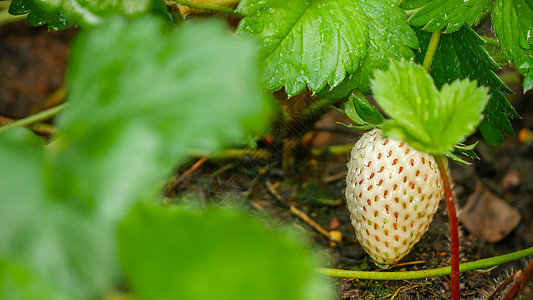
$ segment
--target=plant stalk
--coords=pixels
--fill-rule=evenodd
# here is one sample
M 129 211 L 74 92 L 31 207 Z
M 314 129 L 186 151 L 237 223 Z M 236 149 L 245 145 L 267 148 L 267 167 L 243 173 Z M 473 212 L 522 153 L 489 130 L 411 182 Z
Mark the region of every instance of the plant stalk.
M 192 8 L 206 10 L 223 13 L 233 16 L 233 17 L 242 18 L 243 16 L 235 11 L 234 9 L 228 7 L 206 3 L 202 3 L 184 0 L 170 0 L 180 5 L 183 5 Z
M 61 111 L 66 107 L 66 103 L 64 103 L 46 110 L 42 111 L 38 113 L 18 120 L 0 127 L 0 134 L 12 128 L 26 126 L 35 123 L 43 121 L 51 118 Z
M 494 55 L 496 56 L 491 56 L 491 57 L 498 65 L 503 66 L 510 65 L 510 62 L 508 58 L 503 55 Z
M 424 58 L 423 65 L 424 69 L 429 72 L 433 59 L 439 43 L 441 34 L 441 30 L 438 30 L 433 32 Z
M 443 276 L 451 274 L 451 266 L 432 269 L 413 271 L 397 271 L 391 272 L 361 271 L 323 268 L 319 270 L 322 274 L 334 277 L 350 278 L 374 280 L 407 280 Z M 530 256 L 533 256 L 533 247 L 507 254 L 479 260 L 461 264 L 459 266 L 459 271 L 462 272 L 487 269 L 498 265 Z
M 443 181 L 445 193 L 445 197 L 448 210 L 449 223 L 451 239 L 451 244 L 450 248 L 451 256 L 451 300 L 460 300 L 460 284 L 459 253 L 459 237 L 458 220 L 455 205 L 454 197 L 449 176 L 445 164 L 445 158 L 442 154 L 435 157 Z
M 1 11 L 0 12 L 0 25 L 3 25 L 11 23 L 25 20 L 27 18 L 27 14 L 21 15 L 11 15 L 7 10 L 3 10 Z
M 489 36 L 480 35 L 480 37 L 484 40 L 485 44 L 496 47 L 500 47 L 500 44 L 498 39 L 497 38 L 487 37 Z

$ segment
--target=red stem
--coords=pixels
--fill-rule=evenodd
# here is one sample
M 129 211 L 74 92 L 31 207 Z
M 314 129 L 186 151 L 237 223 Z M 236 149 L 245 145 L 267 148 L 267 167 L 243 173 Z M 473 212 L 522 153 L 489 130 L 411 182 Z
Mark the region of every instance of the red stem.
M 454 199 L 450 181 L 444 161 L 446 158 L 443 156 L 437 156 L 436 159 L 439 170 L 444 183 L 445 195 L 448 212 L 451 240 L 451 300 L 460 300 L 460 289 L 459 266 L 459 237 L 458 222 Z

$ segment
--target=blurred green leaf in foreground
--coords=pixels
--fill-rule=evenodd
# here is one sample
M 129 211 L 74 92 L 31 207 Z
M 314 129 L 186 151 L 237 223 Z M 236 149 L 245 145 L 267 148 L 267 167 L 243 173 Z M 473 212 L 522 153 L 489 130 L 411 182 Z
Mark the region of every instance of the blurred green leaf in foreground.
M 161 21 L 149 17 L 131 21 L 114 18 L 90 31 L 83 31 L 76 41 L 71 56 L 68 106 L 58 119 L 59 134 L 46 146 L 32 133 L 20 127 L 0 135 L 0 299 L 73 299 L 95 299 L 110 295 L 119 282 L 124 282 L 121 269 L 125 270 L 135 293 L 142 297 L 169 295 L 185 299 L 201 287 L 216 293 L 219 289 L 229 299 L 245 298 L 249 295 L 286 295 L 298 299 L 320 298 L 314 291 L 322 289 L 314 274 L 313 263 L 300 245 L 281 234 L 268 231 L 241 215 L 227 212 L 189 213 L 167 207 L 152 207 L 135 203 L 142 201 L 155 203 L 164 182 L 176 165 L 185 161 L 187 149 L 194 148 L 215 151 L 229 144 L 245 143 L 248 135 L 260 132 L 268 123 L 273 103 L 262 93 L 255 47 L 249 41 L 229 35 L 219 22 L 189 23 L 174 31 L 165 31 Z M 122 221 L 121 250 L 123 267 L 120 264 L 117 241 L 118 227 Z M 180 250 L 181 257 L 171 257 L 170 249 Z M 246 280 L 244 285 L 234 285 L 236 278 Z M 173 285 L 162 285 L 162 279 L 172 280 Z M 137 275 L 145 268 L 154 274 Z
M 327 280 L 316 273 L 310 254 L 294 237 L 265 229 L 260 223 L 240 214 L 226 210 L 214 210 L 203 212 L 186 210 L 182 207 L 175 209 L 142 205 L 137 205 L 122 224 L 119 233 L 119 244 L 121 260 L 135 295 L 142 299 L 217 299 L 221 300 L 244 299 L 300 299 L 304 300 L 325 299 L 328 292 L 323 283 Z

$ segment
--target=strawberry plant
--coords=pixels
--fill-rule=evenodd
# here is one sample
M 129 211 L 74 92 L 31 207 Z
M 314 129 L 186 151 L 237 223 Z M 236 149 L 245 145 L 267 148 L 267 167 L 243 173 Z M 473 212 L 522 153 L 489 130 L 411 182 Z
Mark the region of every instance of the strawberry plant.
M 70 0 L 1 0 L 0 25 L 23 18 L 32 26 L 46 25 L 50 31 L 76 27 L 81 31 L 73 44 L 65 84 L 68 96 L 65 103 L 35 115 L 0 127 L 0 297 L 8 299 L 91 299 L 127 294 L 135 298 L 222 299 L 325 299 L 331 295 L 327 278 L 319 274 L 316 253 L 295 230 L 260 223 L 244 213 L 219 208 L 198 210 L 182 201 L 174 205 L 165 204 L 164 186 L 176 166 L 185 165 L 196 152 L 208 159 L 229 146 L 244 147 L 251 153 L 264 144 L 267 152 L 278 154 L 273 141 L 282 141 L 282 154 L 268 163 L 285 165 L 293 136 L 299 137 L 331 106 L 345 102 L 344 112 L 354 123 L 345 127 L 367 131 L 354 146 L 348 164 L 345 195 L 358 243 L 379 266 L 389 268 L 406 256 L 426 232 L 443 196 L 449 212 L 451 267 L 407 272 L 381 272 L 320 269 L 324 275 L 365 279 L 412 279 L 451 274 L 451 299 L 460 299 L 459 272 L 485 268 L 532 255 L 533 248 L 460 265 L 458 221 L 447 158 L 464 163 L 476 156 L 473 145 L 461 144 L 478 129 L 487 143 L 495 147 L 514 132 L 510 119 L 521 117 L 506 98 L 513 91 L 494 73 L 506 64 L 518 71 L 524 92 L 532 89 L 533 41 L 533 3 L 528 0 L 336 0 L 267 0 L 215 1 L 155 0 L 90 1 Z M 53 133 L 44 138 L 23 127 L 55 116 Z M 255 174 L 265 174 L 264 165 L 249 164 Z M 489 20 L 493 34 L 480 35 Z M 202 21 L 195 17 L 215 13 Z

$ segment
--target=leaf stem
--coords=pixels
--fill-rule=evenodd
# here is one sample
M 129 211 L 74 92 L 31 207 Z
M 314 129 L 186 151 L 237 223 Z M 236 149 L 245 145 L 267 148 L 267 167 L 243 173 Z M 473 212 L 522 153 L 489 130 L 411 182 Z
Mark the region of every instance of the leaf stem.
M 501 66 L 510 65 L 510 63 L 506 56 L 502 55 L 493 55 L 495 56 L 491 56 L 491 57 L 497 64 Z
M 451 300 L 460 300 L 460 280 L 459 276 L 460 271 L 459 266 L 459 234 L 457 214 L 456 211 L 454 197 L 449 176 L 445 164 L 446 158 L 442 155 L 440 155 L 435 157 L 443 181 L 445 193 L 445 197 L 448 210 L 449 223 L 451 239 L 451 244 L 450 248 L 451 256 Z
M 498 47 L 500 46 L 499 40 L 497 38 L 487 37 L 489 36 L 480 35 L 481 39 L 483 39 L 485 43 L 486 44 L 491 46 Z
M 440 40 L 441 32 L 442 31 L 438 30 L 433 32 L 424 58 L 423 65 L 424 69 L 429 72 L 437 47 Z
M 222 150 L 218 152 L 213 153 L 213 152 L 200 149 L 191 149 L 187 151 L 187 154 L 192 157 L 200 158 L 204 157 L 208 157 L 209 160 L 223 160 L 239 158 L 244 159 L 244 158 L 254 160 L 254 159 L 259 160 L 267 159 L 271 157 L 271 152 L 265 149 L 251 149 L 247 148 L 245 149 L 228 149 Z
M 12 128 L 25 126 L 29 125 L 33 123 L 40 122 L 51 118 L 54 116 L 66 107 L 66 103 L 64 103 L 49 109 L 42 111 L 38 113 L 18 120 L 0 127 L 0 134 Z
M 191 1 L 183 0 L 170 0 L 180 5 L 183 5 L 192 8 L 207 10 L 223 13 L 239 18 L 241 18 L 244 16 L 234 11 L 236 10 L 233 9 L 228 7 L 206 3 L 200 3 Z
M 4 25 L 10 23 L 21 21 L 26 19 L 27 18 L 27 14 L 21 15 L 11 15 L 7 10 L 4 10 L 0 11 L 0 25 Z
M 0 4 L 0 10 L 5 10 L 9 9 L 10 6 L 12 1 L 1 1 Z
M 363 279 L 380 280 L 407 280 L 443 276 L 451 274 L 451 266 L 432 269 L 413 271 L 378 272 L 374 271 L 358 271 L 323 268 L 319 270 L 322 274 L 335 277 Z M 533 247 L 507 254 L 479 260 L 461 264 L 459 266 L 459 271 L 462 272 L 486 269 L 492 267 L 533 255 Z

